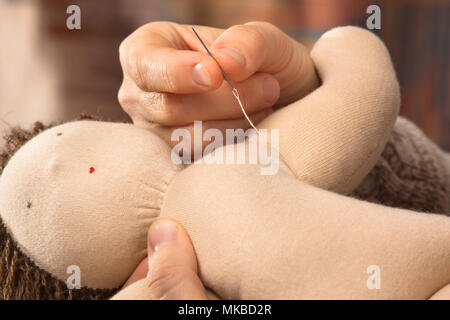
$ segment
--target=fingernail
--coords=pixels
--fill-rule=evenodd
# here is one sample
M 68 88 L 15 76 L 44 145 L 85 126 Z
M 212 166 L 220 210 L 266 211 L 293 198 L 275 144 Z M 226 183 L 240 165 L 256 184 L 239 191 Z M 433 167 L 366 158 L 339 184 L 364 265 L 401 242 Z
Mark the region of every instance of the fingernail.
M 163 246 L 168 244 L 174 241 L 177 233 L 177 228 L 174 222 L 170 220 L 160 220 L 162 221 L 157 221 L 155 225 L 151 226 L 149 238 L 152 248 L 155 252 Z
M 209 87 L 211 84 L 211 79 L 209 74 L 205 67 L 201 64 L 196 64 L 192 70 L 192 72 L 191 70 L 193 80 L 199 85 Z
M 269 77 L 267 77 L 267 78 L 263 80 L 263 96 L 265 101 L 268 105 L 272 105 L 275 103 L 279 96 L 279 85 L 276 79 Z
M 245 56 L 237 49 L 236 49 L 232 47 L 223 47 L 225 48 L 221 48 L 220 51 L 230 56 L 237 61 L 240 65 L 245 66 L 246 62 Z

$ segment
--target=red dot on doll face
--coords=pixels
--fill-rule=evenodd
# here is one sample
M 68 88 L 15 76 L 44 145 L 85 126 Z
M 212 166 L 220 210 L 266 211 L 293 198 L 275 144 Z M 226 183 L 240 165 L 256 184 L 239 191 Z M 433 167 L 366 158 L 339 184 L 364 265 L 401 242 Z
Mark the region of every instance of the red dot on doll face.
M 92 174 L 95 170 L 94 167 L 90 167 L 89 172 L 90 173 Z

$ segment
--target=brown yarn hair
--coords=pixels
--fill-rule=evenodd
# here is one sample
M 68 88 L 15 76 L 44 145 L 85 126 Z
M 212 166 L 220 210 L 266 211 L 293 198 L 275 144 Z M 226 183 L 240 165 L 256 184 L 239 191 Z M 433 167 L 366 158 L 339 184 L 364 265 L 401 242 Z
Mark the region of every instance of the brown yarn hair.
M 117 292 L 119 288 L 113 289 L 95 289 L 84 287 L 77 289 L 68 289 L 66 283 L 58 279 L 46 271 L 40 268 L 27 256 L 22 252 L 17 243 L 8 232 L 0 217 L 0 299 L 5 300 L 12 300 L 23 299 L 30 300 L 41 299 L 56 300 L 91 299 L 105 299 L 109 298 Z M 11 157 L 28 141 L 40 133 L 57 124 L 52 124 L 47 126 L 37 121 L 29 131 L 18 127 L 12 128 L 9 133 L 4 136 L 6 147 L 0 154 L 0 175 Z M 89 119 L 96 120 L 96 118 L 86 115 L 81 115 L 78 120 L 82 120 Z

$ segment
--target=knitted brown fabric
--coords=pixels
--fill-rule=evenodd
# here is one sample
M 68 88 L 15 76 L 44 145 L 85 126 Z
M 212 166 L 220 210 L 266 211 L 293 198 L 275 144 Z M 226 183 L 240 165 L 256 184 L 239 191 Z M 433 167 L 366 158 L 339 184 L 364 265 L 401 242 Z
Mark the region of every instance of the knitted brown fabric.
M 50 273 L 37 267 L 19 248 L 17 244 L 8 233 L 0 218 L 0 299 L 87 299 L 105 299 L 110 297 L 116 293 L 119 289 L 93 289 L 85 287 L 71 290 L 67 288 L 66 283 L 53 277 Z M 36 122 L 31 130 L 25 130 L 18 128 L 13 128 L 10 134 L 4 137 L 6 141 L 6 148 L 0 155 L 0 175 L 8 161 L 20 147 L 32 138 L 53 125 L 45 126 L 41 122 Z M 82 115 L 79 119 L 92 119 L 92 117 Z
M 417 127 L 405 119 L 399 118 L 389 141 L 381 157 L 373 169 L 352 195 L 361 199 L 382 204 L 393 207 L 400 207 L 418 211 L 446 214 L 450 215 L 450 156 L 442 151 L 422 134 Z M 0 218 L 0 299 L 105 299 L 110 297 L 119 289 L 93 289 L 85 287 L 74 290 L 69 290 L 64 282 L 57 279 L 47 272 L 39 268 L 20 250 L 18 246 L 8 233 Z M 0 155 L 0 175 L 8 161 L 20 147 L 33 137 L 51 126 L 45 126 L 37 121 L 31 130 L 24 130 L 16 127 L 5 137 L 7 144 L 6 149 Z M 89 116 L 82 116 L 81 119 L 89 119 Z
M 416 211 L 450 215 L 450 155 L 444 152 L 425 136 L 420 129 L 411 122 L 403 118 L 398 118 L 391 136 L 380 158 L 373 169 L 353 193 L 355 197 L 388 206 L 408 209 Z

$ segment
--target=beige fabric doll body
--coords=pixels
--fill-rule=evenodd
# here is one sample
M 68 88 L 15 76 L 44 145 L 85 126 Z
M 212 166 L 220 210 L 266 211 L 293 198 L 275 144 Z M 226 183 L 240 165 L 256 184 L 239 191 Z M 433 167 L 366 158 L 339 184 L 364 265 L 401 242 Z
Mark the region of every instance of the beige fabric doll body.
M 381 153 L 396 119 L 399 103 L 398 84 L 386 49 L 376 37 L 361 29 L 346 27 L 330 31 L 319 40 L 311 54 L 323 83 L 321 87 L 303 99 L 275 113 L 260 124 L 259 128 L 280 129 L 280 152 L 285 163 L 276 175 L 262 176 L 258 165 L 221 165 L 195 164 L 188 167 L 172 164 L 170 147 L 154 133 L 125 124 L 94 122 L 74 122 L 47 130 L 26 144 L 11 160 L 0 178 L 0 212 L 2 220 L 23 251 L 40 267 L 63 281 L 68 278 L 67 267 L 75 265 L 81 269 L 81 285 L 93 288 L 113 288 L 121 286 L 146 254 L 146 233 L 151 222 L 158 216 L 172 217 L 182 222 L 189 232 L 198 256 L 200 275 L 206 286 L 223 298 L 246 299 L 299 298 L 428 298 L 450 283 L 450 220 L 446 217 L 378 206 L 344 197 L 315 187 L 343 193 L 350 193 L 369 172 Z M 367 289 L 367 268 L 373 265 L 381 267 L 381 290 Z M 131 289 L 138 290 L 143 282 L 136 282 Z

